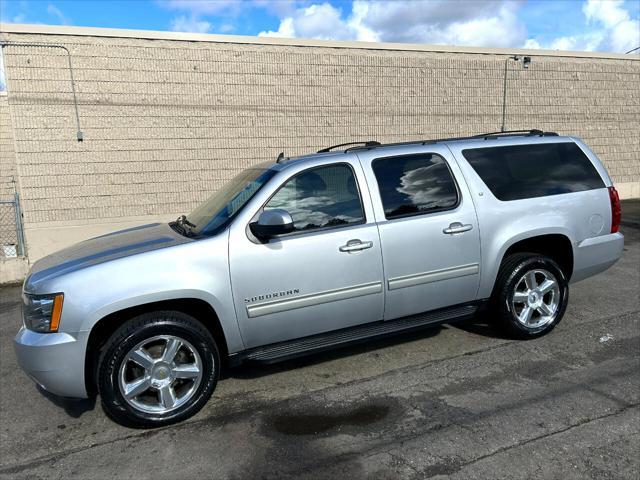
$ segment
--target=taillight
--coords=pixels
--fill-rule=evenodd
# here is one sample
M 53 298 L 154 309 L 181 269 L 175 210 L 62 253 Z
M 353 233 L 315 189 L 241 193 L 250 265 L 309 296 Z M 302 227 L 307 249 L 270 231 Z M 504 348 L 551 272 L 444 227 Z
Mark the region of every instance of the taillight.
M 608 187 L 611 206 L 612 219 L 611 228 L 611 233 L 615 233 L 619 231 L 622 213 L 621 204 L 618 193 L 614 186 Z

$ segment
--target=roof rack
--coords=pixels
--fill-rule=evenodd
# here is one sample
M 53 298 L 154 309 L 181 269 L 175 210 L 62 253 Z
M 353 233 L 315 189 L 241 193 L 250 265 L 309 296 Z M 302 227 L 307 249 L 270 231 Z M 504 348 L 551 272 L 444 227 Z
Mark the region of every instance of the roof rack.
M 524 133 L 526 137 L 527 136 L 558 136 L 557 132 L 546 132 L 541 130 L 535 129 L 529 130 L 515 130 L 499 132 L 493 132 L 474 136 L 474 138 L 489 138 L 487 137 L 495 138 L 503 136 L 518 136 Z
M 483 139 L 487 140 L 501 137 L 518 136 L 558 136 L 558 134 L 554 132 L 547 132 L 536 129 L 532 129 L 530 130 L 514 130 L 502 132 L 493 132 L 469 136 L 422 140 L 380 144 L 376 141 L 377 145 L 369 145 L 357 146 L 346 149 L 345 152 L 355 150 L 374 148 L 378 146 L 391 146 L 414 145 L 424 145 L 437 143 L 447 141 L 453 141 L 479 139 Z M 335 147 L 349 145 L 348 144 L 342 144 Z M 364 142 L 353 142 L 357 145 Z
M 379 142 L 375 141 L 361 141 L 359 142 L 350 142 L 336 145 L 322 149 L 317 151 L 317 153 L 324 153 L 329 152 L 334 149 L 341 147 L 353 145 L 362 145 L 367 148 L 383 145 Z

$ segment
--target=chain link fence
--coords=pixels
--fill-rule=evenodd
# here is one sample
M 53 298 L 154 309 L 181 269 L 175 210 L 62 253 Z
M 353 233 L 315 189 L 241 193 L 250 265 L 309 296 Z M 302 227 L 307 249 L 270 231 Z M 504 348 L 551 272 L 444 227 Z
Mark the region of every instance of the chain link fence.
M 25 255 L 24 238 L 22 229 L 21 214 L 18 195 L 15 195 L 13 199 L 9 200 L 0 200 L 0 259 L 23 257 Z

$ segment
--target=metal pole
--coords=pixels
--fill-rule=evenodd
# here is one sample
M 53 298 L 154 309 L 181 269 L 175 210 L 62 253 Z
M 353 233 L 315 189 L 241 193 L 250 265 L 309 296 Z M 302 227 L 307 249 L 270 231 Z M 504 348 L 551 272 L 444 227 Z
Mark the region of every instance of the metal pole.
M 80 122 L 74 76 L 71 54 L 68 48 L 62 45 L 41 43 L 14 42 L 8 41 L 0 41 L 0 47 L 3 48 L 7 46 L 41 47 L 46 48 L 57 48 L 62 49 L 66 52 L 68 59 L 69 69 L 71 82 L 73 101 L 77 127 L 77 141 L 83 141 L 83 132 L 81 131 Z
M 22 212 L 21 212 L 19 195 L 16 190 L 14 196 L 14 203 L 15 217 L 17 240 L 18 245 L 17 252 L 18 256 L 26 256 L 26 246 L 23 229 L 22 220 Z
M 16 234 L 17 240 L 17 245 L 16 252 L 18 256 L 26 256 L 26 245 L 23 228 L 22 221 L 22 214 L 20 204 L 20 200 L 17 188 L 17 183 L 14 176 L 12 180 L 14 191 L 14 199 L 13 203 L 14 207 L 15 223 Z

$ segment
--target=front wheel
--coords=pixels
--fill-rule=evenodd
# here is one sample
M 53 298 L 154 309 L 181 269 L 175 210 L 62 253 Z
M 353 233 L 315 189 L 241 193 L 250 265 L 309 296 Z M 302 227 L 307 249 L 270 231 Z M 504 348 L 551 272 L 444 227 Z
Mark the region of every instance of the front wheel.
M 493 296 L 495 311 L 501 321 L 514 336 L 521 338 L 531 338 L 543 335 L 549 332 L 561 321 L 567 306 L 569 289 L 566 277 L 562 270 L 555 261 L 548 257 L 530 253 L 513 254 L 505 259 L 501 266 Z
M 119 328 L 106 343 L 100 358 L 98 368 L 98 387 L 104 409 L 111 418 L 123 425 L 142 428 L 157 427 L 179 422 L 197 413 L 205 404 L 215 388 L 219 374 L 219 354 L 214 340 L 200 322 L 185 314 L 178 312 L 153 312 L 131 319 Z

